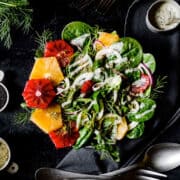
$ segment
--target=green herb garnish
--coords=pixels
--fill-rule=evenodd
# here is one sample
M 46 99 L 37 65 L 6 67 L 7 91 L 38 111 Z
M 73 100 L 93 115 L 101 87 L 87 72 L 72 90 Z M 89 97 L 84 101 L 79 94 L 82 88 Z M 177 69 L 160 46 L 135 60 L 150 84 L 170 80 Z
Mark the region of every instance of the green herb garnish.
M 45 30 L 41 33 L 43 34 L 36 33 L 36 36 L 35 41 L 38 45 L 38 47 L 35 54 L 36 57 L 42 57 L 43 55 L 46 42 L 53 39 L 53 32 L 52 32 L 48 29 L 46 30 Z
M 11 29 L 15 27 L 16 28 L 18 29 L 19 28 L 25 33 L 29 32 L 29 30 L 31 26 L 32 19 L 31 17 L 33 9 L 28 8 L 29 2 L 26 0 L 0 0 L 0 42 L 1 40 L 6 48 L 10 48 L 12 44 Z
M 164 92 L 163 90 L 165 86 L 167 83 L 167 76 L 159 76 L 156 81 L 155 85 L 152 89 L 151 95 L 150 98 L 152 99 L 156 99 L 161 96 Z
M 27 106 L 25 103 L 21 103 L 21 108 L 25 111 L 16 113 L 14 119 L 15 119 L 14 122 L 15 124 L 20 125 L 20 124 L 23 125 L 27 123 L 27 121 L 28 123 L 31 115 L 31 111 L 33 111 L 29 108 Z

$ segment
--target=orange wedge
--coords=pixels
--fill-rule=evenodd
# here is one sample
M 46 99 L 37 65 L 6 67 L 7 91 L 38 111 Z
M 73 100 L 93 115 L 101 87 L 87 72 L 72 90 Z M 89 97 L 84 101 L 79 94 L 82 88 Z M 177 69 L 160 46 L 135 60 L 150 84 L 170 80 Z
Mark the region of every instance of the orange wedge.
M 118 35 L 119 34 L 114 33 L 100 32 L 100 34 L 98 40 L 105 46 L 109 46 L 116 42 L 118 42 L 120 39 Z
M 45 78 L 50 79 L 53 83 L 54 86 L 58 85 L 64 78 L 63 74 L 56 58 L 54 57 L 41 57 L 43 58 L 38 58 L 36 59 L 32 70 L 30 75 L 29 79 L 40 79 Z
M 62 127 L 63 126 L 63 122 L 61 114 L 61 109 L 59 105 L 58 104 L 54 104 L 45 109 L 35 109 L 32 113 L 30 119 L 33 123 L 34 123 L 42 130 L 46 133 L 48 133 L 52 131 L 54 131 Z

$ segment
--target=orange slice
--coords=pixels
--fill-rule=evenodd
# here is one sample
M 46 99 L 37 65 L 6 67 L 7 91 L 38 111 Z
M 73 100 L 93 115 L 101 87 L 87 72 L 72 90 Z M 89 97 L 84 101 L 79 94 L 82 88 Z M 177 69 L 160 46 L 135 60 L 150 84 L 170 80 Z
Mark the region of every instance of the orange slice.
M 126 134 L 128 130 L 128 127 L 127 122 L 125 118 L 126 117 L 123 117 L 121 122 L 117 125 L 117 130 L 116 139 L 119 140 L 123 139 Z
M 109 46 L 116 42 L 118 42 L 120 39 L 118 35 L 119 34 L 114 33 L 100 32 L 100 34 L 98 40 L 105 46 Z
M 52 131 L 56 130 L 62 127 L 63 125 L 63 123 L 61 113 L 61 109 L 59 105 L 57 104 L 53 105 L 52 105 L 45 109 L 36 109 L 33 111 L 31 115 L 30 120 L 34 123 L 41 129 L 46 133 L 48 133 Z
M 40 79 L 45 78 L 50 79 L 53 83 L 54 86 L 58 85 L 64 78 L 63 74 L 56 58 L 54 57 L 44 57 L 40 58 L 37 58 L 35 61 L 35 63 L 31 72 L 29 79 Z

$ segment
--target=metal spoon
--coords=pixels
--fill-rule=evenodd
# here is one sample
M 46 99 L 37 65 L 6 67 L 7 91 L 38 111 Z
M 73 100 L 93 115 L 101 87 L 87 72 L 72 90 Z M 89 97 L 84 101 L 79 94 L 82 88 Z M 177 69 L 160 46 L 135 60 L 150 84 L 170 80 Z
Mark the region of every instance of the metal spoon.
M 131 166 L 128 166 L 124 168 L 103 174 L 104 175 L 114 176 L 116 175 L 125 173 L 139 168 L 149 168 L 159 172 L 165 172 L 173 169 L 179 166 L 180 166 L 180 144 L 174 143 L 159 143 L 161 144 L 157 144 L 153 145 L 146 150 L 143 160 L 140 162 Z
M 148 166 L 151 168 L 160 172 L 165 172 L 173 169 L 179 166 L 180 166 L 180 144 L 174 143 L 160 143 L 162 144 L 157 144 L 149 148 L 145 154 L 143 162 L 146 165 L 144 166 Z
M 180 144 L 172 143 L 160 143 L 162 144 L 158 144 L 154 145 L 147 149 L 143 161 L 137 164 L 123 168 L 107 173 L 102 174 L 97 176 L 95 175 L 89 175 L 77 173 L 73 173 L 61 170 L 50 168 L 41 168 L 36 171 L 36 180 L 43 180 L 42 176 L 43 177 L 46 177 L 46 180 L 51 179 L 55 177 L 60 178 L 65 178 L 69 179 L 78 177 L 80 180 L 80 178 L 85 179 L 110 179 L 111 177 L 115 177 L 120 176 L 123 174 L 139 168 L 146 167 L 148 167 L 160 172 L 165 172 L 173 169 L 179 166 L 180 164 Z

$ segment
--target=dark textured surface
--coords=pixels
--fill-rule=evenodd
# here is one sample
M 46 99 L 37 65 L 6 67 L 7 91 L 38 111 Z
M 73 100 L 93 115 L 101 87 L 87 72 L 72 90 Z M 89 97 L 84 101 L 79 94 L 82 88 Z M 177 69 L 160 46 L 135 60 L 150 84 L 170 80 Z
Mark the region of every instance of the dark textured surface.
M 117 1 L 105 16 L 101 16 L 93 11 L 92 7 L 80 12 L 68 5 L 71 4 L 70 0 L 66 1 L 60 0 L 45 1 L 39 0 L 40 1 L 31 0 L 31 5 L 34 9 L 34 19 L 33 24 L 34 30 L 31 31 L 29 35 L 23 35 L 17 31 L 13 31 L 14 46 L 9 50 L 5 50 L 1 45 L 0 54 L 0 69 L 5 70 L 5 77 L 4 82 L 8 88 L 10 93 L 10 102 L 6 110 L 0 113 L 0 136 L 6 139 L 10 146 L 12 151 L 12 160 L 16 161 L 20 166 L 20 170 L 16 175 L 10 176 L 5 173 L 0 173 L 0 180 L 6 180 L 10 179 L 17 180 L 30 180 L 34 179 L 34 173 L 36 169 L 44 166 L 49 167 L 55 167 L 58 163 L 67 153 L 71 149 L 58 150 L 57 152 L 47 136 L 31 123 L 24 126 L 18 126 L 13 124 L 13 114 L 21 110 L 19 105 L 22 101 L 21 93 L 23 89 L 25 82 L 28 78 L 30 72 L 34 61 L 34 50 L 36 47 L 34 40 L 35 31 L 42 32 L 43 29 L 48 27 L 55 32 L 58 38 L 63 27 L 67 23 L 74 20 L 82 20 L 92 25 L 97 24 L 108 31 L 115 30 L 123 37 L 123 28 L 126 10 L 128 6 L 133 0 L 117 0 Z M 153 53 L 157 60 L 157 70 L 156 74 L 168 75 L 168 85 L 164 95 L 158 103 L 158 108 L 155 116 L 146 126 L 146 132 L 143 138 L 130 142 L 126 139 L 120 143 L 121 153 L 121 166 L 127 161 L 129 157 L 139 150 L 166 125 L 167 120 L 171 117 L 179 105 L 179 89 L 180 79 L 179 72 L 180 64 L 179 60 L 180 56 L 180 37 L 179 28 L 174 31 L 164 34 L 155 34 L 149 31 L 144 23 L 145 13 L 147 8 L 152 1 L 148 0 L 140 0 L 131 10 L 129 16 L 127 26 L 127 35 L 137 38 L 143 46 L 144 51 Z M 165 141 L 180 142 L 180 124 L 178 121 L 159 141 Z M 177 169 L 169 173 L 170 177 L 169 179 L 180 179 L 180 173 Z

